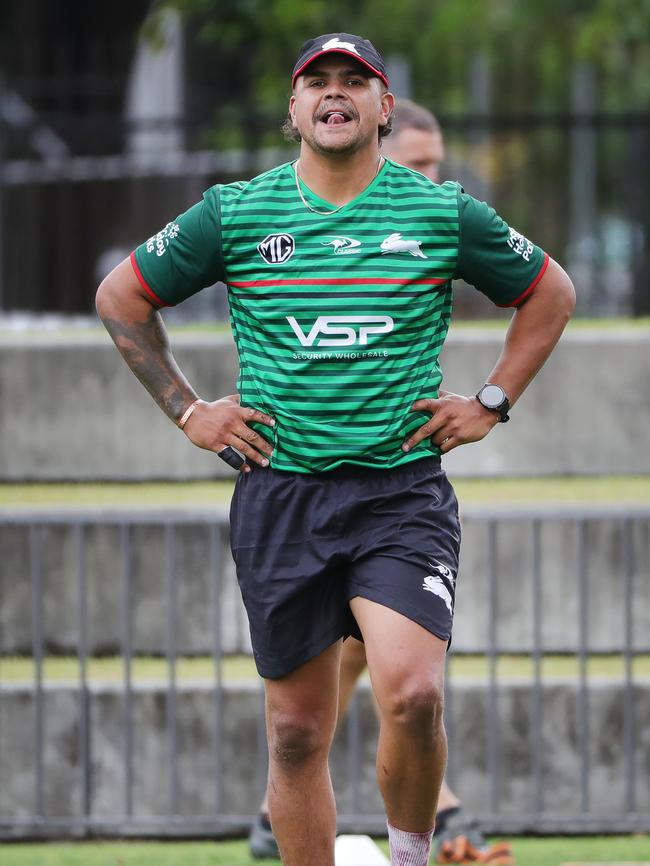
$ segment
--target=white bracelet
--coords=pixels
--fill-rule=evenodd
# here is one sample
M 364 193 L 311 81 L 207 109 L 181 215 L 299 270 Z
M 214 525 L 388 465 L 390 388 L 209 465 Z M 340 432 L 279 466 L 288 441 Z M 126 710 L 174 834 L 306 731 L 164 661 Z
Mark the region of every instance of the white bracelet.
M 190 404 L 187 408 L 178 422 L 178 427 L 183 430 L 188 420 L 192 414 L 199 403 L 202 402 L 200 398 L 198 398 Z

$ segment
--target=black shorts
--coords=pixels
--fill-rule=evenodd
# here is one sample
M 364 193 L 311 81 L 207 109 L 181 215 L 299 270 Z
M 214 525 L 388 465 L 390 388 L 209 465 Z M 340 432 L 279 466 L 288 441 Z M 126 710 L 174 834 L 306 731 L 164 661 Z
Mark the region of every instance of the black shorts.
M 362 637 L 349 607 L 349 600 L 360 595 L 407 616 L 441 639 L 450 641 L 460 540 L 457 500 L 438 458 L 424 458 L 394 469 L 374 469 L 349 465 L 317 474 L 291 473 L 253 466 L 251 473 L 239 474 L 231 506 L 231 545 L 243 600 L 248 614 L 254 657 L 260 675 L 267 678 L 282 677 L 316 656 L 343 636 Z

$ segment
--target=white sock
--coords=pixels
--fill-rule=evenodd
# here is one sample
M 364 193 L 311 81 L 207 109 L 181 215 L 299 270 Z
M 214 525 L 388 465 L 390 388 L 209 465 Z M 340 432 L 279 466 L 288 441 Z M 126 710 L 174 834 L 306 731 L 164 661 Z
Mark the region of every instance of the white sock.
M 397 829 L 387 822 L 388 834 L 392 866 L 427 866 L 430 854 L 433 832 L 433 827 L 430 831 L 423 833 L 415 833 Z

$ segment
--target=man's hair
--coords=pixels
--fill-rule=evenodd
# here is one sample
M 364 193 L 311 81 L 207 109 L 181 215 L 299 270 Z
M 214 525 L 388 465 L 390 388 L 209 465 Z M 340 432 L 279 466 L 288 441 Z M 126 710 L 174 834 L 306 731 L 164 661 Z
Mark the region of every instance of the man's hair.
M 409 99 L 398 97 L 395 101 L 395 106 L 392 118 L 392 130 L 395 135 L 399 134 L 402 130 L 412 128 L 428 132 L 441 132 L 440 125 L 433 113 L 423 106 L 417 104 Z

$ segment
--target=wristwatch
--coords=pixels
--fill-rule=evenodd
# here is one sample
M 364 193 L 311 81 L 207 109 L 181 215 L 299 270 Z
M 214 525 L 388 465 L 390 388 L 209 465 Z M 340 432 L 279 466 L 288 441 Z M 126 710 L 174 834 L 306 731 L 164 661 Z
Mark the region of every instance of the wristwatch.
M 479 391 L 476 396 L 479 402 L 488 410 L 496 411 L 499 415 L 499 422 L 504 423 L 509 420 L 508 412 L 510 408 L 510 404 L 506 393 L 501 386 L 491 383 L 486 383 Z

